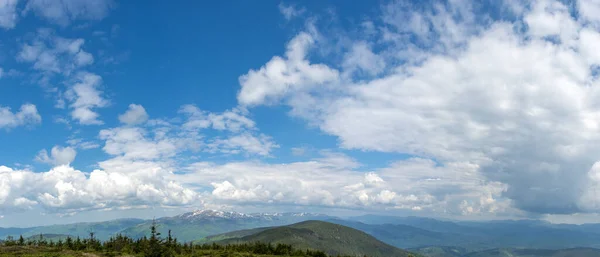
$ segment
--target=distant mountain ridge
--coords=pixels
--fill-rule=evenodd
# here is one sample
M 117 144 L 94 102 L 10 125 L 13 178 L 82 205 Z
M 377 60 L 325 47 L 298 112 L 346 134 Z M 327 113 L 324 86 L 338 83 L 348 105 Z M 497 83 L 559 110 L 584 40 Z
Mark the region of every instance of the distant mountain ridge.
M 169 229 L 176 235 L 179 240 L 192 241 L 209 235 L 247 228 L 285 225 L 309 219 L 327 219 L 332 217 L 326 215 L 313 213 L 301 212 L 295 213 L 291 212 L 283 213 L 252 213 L 248 214 L 230 211 L 208 210 L 196 210 L 169 217 L 163 217 L 155 220 L 161 233 L 166 234 Z M 148 235 L 150 230 L 151 220 L 128 218 L 98 222 L 87 222 L 68 224 L 32 227 L 26 228 L 0 228 L 0 240 L 10 236 L 17 237 L 21 235 L 28 237 L 43 234 L 58 234 L 84 238 L 88 237 L 90 232 L 94 232 L 97 238 L 101 240 L 106 240 L 110 237 L 119 233 L 136 238 Z
M 586 224 L 580 225 L 556 224 L 535 220 L 469 221 L 448 221 L 429 218 L 367 215 L 343 219 L 316 213 L 301 212 L 295 213 L 247 213 L 213 210 L 197 210 L 169 217 L 155 219 L 159 230 L 164 236 L 170 229 L 173 235 L 181 241 L 207 242 L 217 240 L 208 236 L 221 235 L 226 232 L 288 225 L 308 220 L 318 220 L 331 222 L 363 231 L 388 244 L 401 248 L 415 248 L 435 246 L 442 246 L 463 248 L 470 252 L 499 248 L 560 249 L 585 247 L 600 248 L 600 224 Z M 43 234 L 55 234 L 86 238 L 93 231 L 98 239 L 105 240 L 118 233 L 137 238 L 149 235 L 151 220 L 139 219 L 120 219 L 102 222 L 92 222 L 24 228 L 0 228 L 0 241 L 10 235 L 16 238 L 20 235 L 27 237 Z
M 498 248 L 526 248 L 549 249 L 560 249 L 584 247 L 600 248 L 600 230 L 594 230 L 597 224 L 574 225 L 564 224 L 553 224 L 548 222 L 535 220 L 510 220 L 488 221 L 443 221 L 429 218 L 407 217 L 396 217 L 369 215 L 367 216 L 351 217 L 352 220 L 338 220 L 334 222 L 362 230 L 385 242 L 401 248 L 412 248 L 441 245 L 446 246 L 453 246 L 466 248 L 470 251 L 474 251 Z
M 225 219 L 234 219 L 257 218 L 261 218 L 265 219 L 281 217 L 318 217 L 320 216 L 326 218 L 331 217 L 323 214 L 302 212 L 297 213 L 291 212 L 277 213 L 279 212 L 267 213 L 249 213 L 249 214 L 231 211 L 223 211 L 207 209 L 205 210 L 197 210 L 190 212 L 185 213 L 171 217 L 171 218 L 192 219 L 220 218 Z

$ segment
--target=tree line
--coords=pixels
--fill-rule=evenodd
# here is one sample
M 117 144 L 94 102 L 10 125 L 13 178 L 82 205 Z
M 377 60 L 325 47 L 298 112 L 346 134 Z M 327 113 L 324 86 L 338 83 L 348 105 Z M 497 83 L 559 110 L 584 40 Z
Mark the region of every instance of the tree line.
M 35 237 L 26 239 L 21 236 L 17 239 L 9 237 L 2 243 L 3 246 L 10 247 L 38 247 L 60 251 L 64 250 L 94 252 L 103 254 L 107 256 L 113 256 L 129 254 L 140 255 L 148 257 L 171 257 L 184 255 L 193 256 L 217 252 L 221 255 L 232 256 L 230 253 L 246 253 L 260 255 L 293 256 L 306 257 L 325 257 L 329 256 L 325 252 L 316 250 L 304 250 L 296 249 L 290 245 L 284 244 L 274 244 L 258 242 L 253 243 L 221 245 L 216 243 L 208 244 L 194 244 L 191 242 L 180 242 L 172 235 L 170 229 L 164 239 L 157 230 L 156 223 L 152 222 L 150 237 L 146 236 L 136 239 L 120 234 L 114 236 L 105 241 L 101 241 L 96 238 L 94 233 L 90 233 L 89 238 L 71 237 L 67 237 L 66 239 L 48 240 L 41 234 L 38 239 Z

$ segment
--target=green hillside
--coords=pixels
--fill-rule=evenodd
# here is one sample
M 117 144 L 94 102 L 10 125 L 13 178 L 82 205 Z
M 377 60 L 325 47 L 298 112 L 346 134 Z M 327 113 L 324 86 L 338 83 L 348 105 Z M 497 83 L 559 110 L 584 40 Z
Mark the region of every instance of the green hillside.
M 234 231 L 221 234 L 214 235 L 208 236 L 198 240 L 195 240 L 194 243 L 198 243 L 202 244 L 216 242 L 228 239 L 242 238 L 243 237 L 251 235 L 256 234 L 265 230 L 271 229 L 275 227 L 260 227 L 262 228 L 247 229 Z
M 329 255 L 371 256 L 375 257 L 380 256 L 409 256 L 409 252 L 397 248 L 384 243 L 369 235 L 361 231 L 344 226 L 327 222 L 319 221 L 306 221 L 290 225 L 261 230 L 235 232 L 241 235 L 247 234 L 249 232 L 257 232 L 257 233 L 235 238 L 227 239 L 217 242 L 221 244 L 262 242 L 288 244 L 299 249 L 312 249 L 325 251 Z M 234 234 L 229 233 L 229 236 Z

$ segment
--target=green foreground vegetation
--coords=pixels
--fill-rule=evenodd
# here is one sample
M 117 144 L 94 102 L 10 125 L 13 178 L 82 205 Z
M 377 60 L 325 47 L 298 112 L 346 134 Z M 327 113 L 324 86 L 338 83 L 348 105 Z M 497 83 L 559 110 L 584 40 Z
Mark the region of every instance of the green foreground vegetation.
M 42 256 L 46 257 L 71 256 L 93 257 L 102 256 L 110 257 L 119 256 L 169 257 L 180 256 L 209 256 L 230 257 L 239 256 L 243 257 L 258 256 L 288 256 L 311 257 L 328 257 L 324 250 L 298 249 L 288 244 L 279 243 L 275 244 L 259 242 L 231 244 L 204 244 L 182 243 L 172 236 L 170 230 L 165 238 L 161 238 L 161 234 L 157 232 L 156 226 L 152 224 L 150 236 L 134 239 L 120 234 L 103 241 L 96 239 L 94 233 L 90 233 L 89 237 L 84 239 L 67 237 L 53 236 L 49 241 L 43 236 L 26 238 L 20 237 L 16 239 L 10 237 L 3 241 L 0 247 L 0 256 Z

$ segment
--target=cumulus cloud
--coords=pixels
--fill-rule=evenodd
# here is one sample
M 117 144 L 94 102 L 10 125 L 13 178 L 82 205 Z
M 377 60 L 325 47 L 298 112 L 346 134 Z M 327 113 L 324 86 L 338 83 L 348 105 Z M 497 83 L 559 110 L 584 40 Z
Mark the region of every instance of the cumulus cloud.
M 71 101 L 70 107 L 72 108 L 71 117 L 82 125 L 98 124 L 102 124 L 102 121 L 98 119 L 99 115 L 94 109 L 104 107 L 108 105 L 108 101 L 102 97 L 102 91 L 99 89 L 103 78 L 93 73 L 80 71 L 81 69 L 94 63 L 94 57 L 90 53 L 83 50 L 84 40 L 80 38 L 74 39 L 64 38 L 56 35 L 53 30 L 45 29 L 39 29 L 33 38 L 28 42 L 22 43 L 16 57 L 18 61 L 32 64 L 32 68 L 36 71 L 36 79 L 38 83 L 46 88 L 47 90 L 56 94 L 56 108 L 65 108 L 66 102 Z M 50 83 L 56 76 L 62 76 L 62 84 L 68 85 L 66 91 L 54 86 Z
M 499 215 L 566 214 L 599 211 L 600 167 L 598 163 L 600 116 L 597 68 L 600 58 L 595 48 L 600 42 L 594 1 L 581 0 L 577 4 L 579 15 L 560 1 L 541 0 L 525 5 L 514 2 L 510 4 L 511 15 L 496 21 L 468 1 L 450 1 L 413 8 L 406 2 L 393 2 L 382 7 L 382 17 L 364 23 L 369 35 L 346 36 L 351 42 L 326 64 L 315 62 L 311 49 L 337 40 L 312 30 L 299 33 L 288 43 L 283 56 L 275 56 L 264 65 L 240 76 L 239 107 L 219 113 L 205 111 L 193 105 L 181 106 L 181 119 L 156 120 L 138 119 L 141 109 L 133 106 L 119 119 L 125 126 L 101 130 L 99 138 L 104 141 L 103 150 L 112 157 L 99 163 L 99 169 L 85 175 L 69 166 L 59 166 L 48 172 L 35 173 L 0 167 L 0 205 L 23 209 L 38 205 L 48 208 L 102 208 L 119 205 L 186 205 L 200 199 L 215 205 L 274 204 L 320 206 L 382 210 L 397 209 L 438 214 L 469 215 Z M 270 163 L 259 161 L 244 161 L 219 164 L 200 160 L 183 170 L 176 157 L 185 151 L 203 154 L 252 154 L 256 156 L 268 156 L 277 143 L 260 133 L 246 108 L 275 104 L 287 105 L 293 114 L 338 139 L 342 148 L 377 152 L 409 154 L 411 158 L 394 162 L 385 167 L 366 170 L 355 160 L 343 154 L 324 151 L 319 158 L 293 163 Z M 101 80 L 92 76 L 70 84 L 90 84 L 66 94 L 76 120 L 98 121 L 94 109 L 107 104 L 97 87 Z M 65 70 L 62 63 L 40 53 L 55 48 L 33 42 L 22 49 L 21 60 L 36 63 L 39 70 L 56 73 Z M 76 58 L 71 52 L 80 52 L 82 43 L 75 40 L 72 50 L 62 50 L 75 66 L 91 62 L 85 55 Z M 0 120 L 20 120 L 17 114 L 1 109 Z
M 70 75 L 76 69 L 87 66 L 93 63 L 94 59 L 92 55 L 84 50 L 83 47 L 85 40 L 80 38 L 74 39 L 64 38 L 56 35 L 53 31 L 46 29 L 39 29 L 35 37 L 30 42 L 26 42 L 21 45 L 20 50 L 17 55 L 17 60 L 23 62 L 32 63 L 35 70 L 42 72 L 47 76 L 54 74 Z
M 105 145 L 102 149 L 107 153 L 113 155 L 121 156 L 128 159 L 153 159 L 171 157 L 179 150 L 178 143 L 183 142 L 176 138 L 160 138 L 158 139 L 148 138 L 147 133 L 148 133 L 145 129 L 136 127 L 119 127 L 121 128 L 105 129 L 100 131 L 99 135 L 100 139 L 105 140 Z
M 148 119 L 148 115 L 145 110 L 143 106 L 135 104 L 130 104 L 128 110 L 123 114 L 118 117 L 120 122 L 123 123 L 130 125 L 136 125 L 141 124 L 147 121 Z
M 430 213 L 442 213 L 460 215 L 515 215 L 516 211 L 510 207 L 510 201 L 500 197 L 506 186 L 499 183 L 482 183 L 483 177 L 476 172 L 477 167 L 472 165 L 457 163 L 443 167 L 438 167 L 431 161 L 423 159 L 413 159 L 397 162 L 388 167 L 369 172 L 357 171 L 355 160 L 340 154 L 329 153 L 319 158 L 303 162 L 272 164 L 257 162 L 245 162 L 229 163 L 220 165 L 208 162 L 192 163 L 187 174 L 182 175 L 181 180 L 202 187 L 212 187 L 212 191 L 206 197 L 207 203 L 225 202 L 232 205 L 257 204 L 284 204 L 377 210 L 394 209 Z
M 445 169 L 460 164 L 456 169 L 469 169 L 471 174 L 489 187 L 478 199 L 450 200 L 467 214 L 491 208 L 470 206 L 501 202 L 531 213 L 561 213 L 598 212 L 596 172 L 594 165 L 599 159 L 594 153 L 598 151 L 600 112 L 598 101 L 598 80 L 596 68 L 600 61 L 592 48 L 600 42 L 598 28 L 588 13 L 595 10 L 590 8 L 577 17 L 560 1 L 541 0 L 522 6 L 522 12 L 515 12 L 517 17 L 494 20 L 468 1 L 453 1 L 438 3 L 418 9 L 405 8 L 409 4 L 400 1 L 384 6 L 381 21 L 375 29 L 379 38 L 367 42 L 376 45 L 371 52 L 396 64 L 390 73 L 371 79 L 356 80 L 334 76 L 321 87 L 304 86 L 284 80 L 284 76 L 261 75 L 260 83 L 248 82 L 258 74 L 275 74 L 267 71 L 272 63 L 282 58 L 275 57 L 258 72 L 253 70 L 240 78 L 241 91 L 237 98 L 242 105 L 281 103 L 301 112 L 294 112 L 327 133 L 336 136 L 342 148 L 384 152 L 397 152 L 434 159 Z M 355 61 L 353 65 L 345 64 L 320 66 L 320 70 L 335 72 L 336 66 L 342 73 L 365 65 Z M 308 35 L 302 32 L 287 45 L 295 45 Z M 311 72 L 297 71 L 296 77 L 310 77 Z M 472 187 L 465 187 L 465 196 L 478 191 Z M 578 7 L 593 5 L 592 1 L 579 1 Z M 311 67 L 307 56 L 302 51 L 302 61 Z M 364 38 L 358 38 L 353 46 L 364 44 Z M 386 199 L 393 194 L 383 193 L 380 199 Z M 347 57 L 357 49 L 351 48 Z
M 129 125 L 101 130 L 98 137 L 104 144 L 102 149 L 111 158 L 99 162 L 96 170 L 84 172 L 69 166 L 76 154 L 75 148 L 86 141 L 79 139 L 69 140 L 70 147 L 54 147 L 49 153 L 43 149 L 36 159 L 56 166 L 52 170 L 39 172 L 0 167 L 0 206 L 4 211 L 38 208 L 60 213 L 102 209 L 156 206 L 182 206 L 223 205 L 234 206 L 250 204 L 316 206 L 376 210 L 403 210 L 430 214 L 439 213 L 458 215 L 502 215 L 519 213 L 510 207 L 511 201 L 501 197 L 507 187 L 503 183 L 486 181 L 476 164 L 461 162 L 451 163 L 441 166 L 430 160 L 416 158 L 393 163 L 387 167 L 364 171 L 358 161 L 344 154 L 331 151 L 319 151 L 319 157 L 300 162 L 286 163 L 268 163 L 257 160 L 217 164 L 192 158 L 197 151 L 216 153 L 268 156 L 275 143 L 269 138 L 257 132 L 253 122 L 248 122 L 235 115 L 204 112 L 191 108 L 198 116 L 183 112 L 185 119 L 151 120 L 139 125 Z M 186 127 L 181 125 L 197 120 L 207 120 L 209 125 Z M 243 113 L 237 113 L 250 121 Z
M 19 111 L 15 113 L 11 111 L 10 107 L 4 107 L 0 106 L 0 128 L 8 129 L 20 126 L 27 125 L 33 125 L 41 123 L 41 117 L 38 112 L 36 106 L 32 104 L 25 104 L 20 107 Z
M 251 70 L 246 74 L 239 78 L 241 88 L 238 94 L 238 100 L 240 104 L 249 106 L 262 104 L 276 101 L 286 96 L 287 92 L 294 91 L 294 92 L 311 90 L 309 89 L 337 79 L 339 75 L 337 70 L 332 69 L 325 65 L 321 64 L 311 64 L 305 59 L 308 53 L 309 48 L 315 43 L 315 35 L 306 32 L 302 32 L 295 37 L 288 43 L 285 57 L 275 56 L 266 64 L 258 70 Z
M 144 170 L 120 169 L 118 171 L 102 169 L 95 170 L 87 175 L 66 165 L 62 165 L 45 172 L 34 172 L 26 170 L 16 170 L 0 165 L 0 205 L 5 210 L 18 210 L 27 209 L 38 206 L 50 211 L 64 212 L 105 209 L 117 206 L 143 206 L 147 205 L 170 206 L 176 206 L 188 204 L 198 200 L 194 192 L 169 179 L 167 172 L 157 165 L 150 165 L 143 167 L 134 164 L 130 167 L 145 168 Z
M 72 109 L 71 116 L 73 119 L 84 125 L 92 125 L 103 124 L 103 122 L 97 118 L 100 116 L 93 109 L 108 106 L 108 101 L 102 97 L 102 91 L 98 89 L 102 83 L 102 78 L 94 73 L 82 72 L 77 74 L 72 86 L 66 91 L 65 96 L 71 102 L 70 107 Z
M 76 154 L 76 150 L 71 147 L 65 147 L 55 146 L 51 149 L 50 156 L 45 149 L 41 150 L 36 157 L 36 160 L 45 163 L 50 164 L 56 166 L 63 165 L 67 165 L 74 161 Z
M 11 29 L 15 27 L 16 25 L 18 16 L 16 8 L 19 1 L 17 0 L 1 0 L 0 3 L 0 27 L 1 27 L 5 29 Z
M 68 147 L 55 146 L 49 151 L 43 150 L 38 153 L 35 160 L 53 165 L 50 171 L 35 172 L 28 170 L 21 170 L 0 166 L 0 208 L 5 211 L 30 209 L 40 207 L 52 212 L 60 213 L 102 209 L 159 206 L 187 206 L 202 207 L 204 200 L 201 195 L 211 193 L 204 190 L 194 190 L 194 187 L 183 182 L 187 179 L 180 172 L 185 169 L 178 163 L 183 159 L 195 159 L 187 154 L 200 151 L 215 153 L 255 155 L 260 156 L 269 154 L 271 148 L 276 147 L 270 138 L 255 131 L 254 122 L 241 111 L 235 110 L 218 113 L 204 112 L 193 106 L 182 106 L 180 115 L 185 119 L 151 120 L 143 123 L 130 121 L 140 121 L 137 117 L 120 116 L 127 122 L 123 126 L 104 129 L 99 132 L 98 139 L 104 142 L 102 150 L 111 157 L 98 163 L 96 169 L 90 172 L 83 172 L 70 166 L 77 154 L 76 149 L 84 149 L 96 147 L 95 143 L 79 138 L 68 139 Z M 92 105 L 97 105 L 100 101 L 96 94 L 83 93 L 74 89 L 78 94 L 71 99 L 73 108 Z M 207 120 L 208 126 L 183 125 L 193 123 L 198 120 Z M 135 111 L 140 106 L 132 105 L 130 109 Z M 217 134 L 208 136 L 208 132 Z M 222 180 L 214 180 L 216 184 Z
M 29 0 L 25 8 L 24 13 L 32 12 L 36 15 L 49 21 L 62 26 L 67 26 L 72 22 L 78 20 L 100 20 L 107 16 L 114 4 L 112 0 Z

